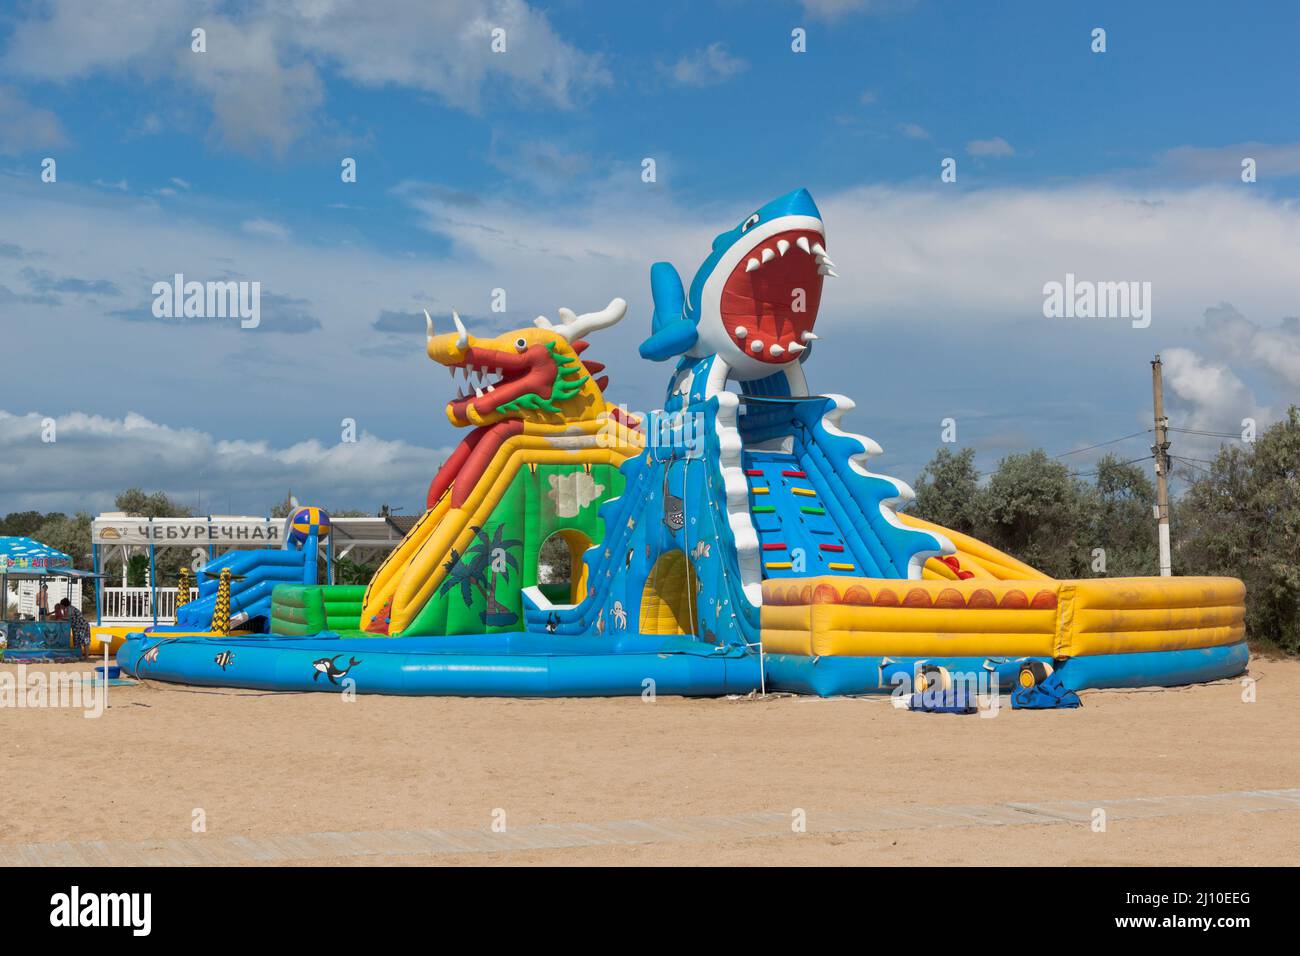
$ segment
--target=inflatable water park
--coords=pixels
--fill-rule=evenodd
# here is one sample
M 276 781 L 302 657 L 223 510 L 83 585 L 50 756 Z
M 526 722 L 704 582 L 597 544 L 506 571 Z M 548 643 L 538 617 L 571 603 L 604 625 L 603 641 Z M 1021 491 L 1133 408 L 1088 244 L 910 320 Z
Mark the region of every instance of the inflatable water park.
M 979 541 L 906 513 L 913 492 L 903 481 L 870 470 L 881 446 L 840 426 L 855 401 L 815 391 L 809 380 L 820 344 L 816 328 L 824 281 L 837 276 L 821 214 L 802 188 L 768 203 L 716 237 L 687 288 L 673 264 L 658 262 L 649 269 L 654 312 L 639 357 L 671 368 L 662 409 L 642 417 L 606 402 L 604 364 L 585 357 L 590 341 L 627 317 L 622 298 L 587 314 L 570 310 L 491 339 L 473 334 L 454 312 L 452 330 L 437 330 L 427 312 L 427 358 L 448 370 L 455 390 L 445 414 L 466 436 L 430 481 L 423 515 L 364 587 L 319 583 L 316 547 L 331 532 L 328 514 L 310 506 L 291 514 L 281 547 L 227 553 L 203 568 L 196 597 L 178 608 L 176 623 L 130 632 L 116 654 L 123 671 L 140 679 L 267 690 L 482 696 L 734 695 L 757 691 L 823 695 L 892 693 L 899 685 L 947 687 L 955 675 L 980 675 L 994 686 L 1060 704 L 1091 688 L 1182 685 L 1234 676 L 1246 670 L 1243 583 L 1214 577 L 1055 579 Z M 558 534 L 568 548 L 574 572 L 562 585 L 544 582 L 539 559 L 544 542 Z

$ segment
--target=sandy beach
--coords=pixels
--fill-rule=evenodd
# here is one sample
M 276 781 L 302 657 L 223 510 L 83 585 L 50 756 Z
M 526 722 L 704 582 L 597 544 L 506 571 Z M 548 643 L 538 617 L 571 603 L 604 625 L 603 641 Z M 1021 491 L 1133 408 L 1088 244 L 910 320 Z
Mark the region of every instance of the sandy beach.
M 112 687 L 104 716 L 90 720 L 74 709 L 1 709 L 0 763 L 11 799 L 0 824 L 0 859 L 148 862 L 166 849 L 219 863 L 378 864 L 909 864 L 1272 864 L 1300 860 L 1300 801 L 1241 793 L 1299 788 L 1300 661 L 1253 657 L 1255 702 L 1244 702 L 1241 680 L 1172 690 L 1086 692 L 1080 711 L 1002 712 L 992 719 L 907 713 L 880 699 L 807 698 L 526 700 L 357 697 L 194 688 L 157 683 Z M 1061 809 L 1114 806 L 1103 832 Z M 449 850 L 427 832 L 438 831 L 464 851 Z M 612 830 L 642 834 L 634 839 L 609 839 Z M 496 822 L 498 843 L 481 842 Z

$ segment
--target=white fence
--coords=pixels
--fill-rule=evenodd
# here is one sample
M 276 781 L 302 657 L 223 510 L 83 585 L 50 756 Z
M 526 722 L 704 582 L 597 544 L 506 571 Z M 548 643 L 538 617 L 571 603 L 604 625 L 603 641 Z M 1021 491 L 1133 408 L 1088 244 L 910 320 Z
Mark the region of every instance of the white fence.
M 156 593 L 157 607 L 157 618 L 159 622 L 174 623 L 176 615 L 176 599 L 177 589 L 173 587 L 159 588 L 154 592 L 144 587 L 104 587 L 102 591 L 102 616 L 104 624 L 121 623 L 152 623 L 155 616 L 150 597 Z M 191 592 L 191 601 L 198 596 L 198 591 L 195 587 Z

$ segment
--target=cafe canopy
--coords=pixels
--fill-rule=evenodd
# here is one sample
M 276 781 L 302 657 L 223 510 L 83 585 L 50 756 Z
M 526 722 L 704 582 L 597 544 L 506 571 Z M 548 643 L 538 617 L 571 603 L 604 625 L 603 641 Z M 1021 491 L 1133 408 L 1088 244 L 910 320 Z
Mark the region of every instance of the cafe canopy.
M 72 571 L 72 560 L 70 556 L 49 546 L 28 537 L 10 536 L 0 538 L 0 575 L 23 578 L 33 578 L 57 576 L 77 576 Z

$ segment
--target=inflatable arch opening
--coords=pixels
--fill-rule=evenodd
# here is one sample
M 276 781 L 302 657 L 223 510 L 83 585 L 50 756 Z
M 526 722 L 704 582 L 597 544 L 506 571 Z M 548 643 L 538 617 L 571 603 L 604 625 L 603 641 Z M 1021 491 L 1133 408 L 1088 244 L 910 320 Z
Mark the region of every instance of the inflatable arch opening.
M 695 572 L 683 550 L 670 550 L 660 556 L 647 577 L 642 593 L 639 622 L 640 631 L 645 634 L 666 635 L 685 635 L 697 633 L 694 609 L 697 588 Z
M 556 531 L 543 540 L 538 550 L 538 582 L 544 593 L 557 603 L 578 604 L 585 598 L 587 591 L 588 566 L 584 560 L 584 553 L 594 545 L 592 539 L 580 529 L 564 528 Z M 555 549 L 555 542 L 561 542 L 567 551 L 567 566 L 552 566 L 544 581 L 541 573 L 543 556 Z

